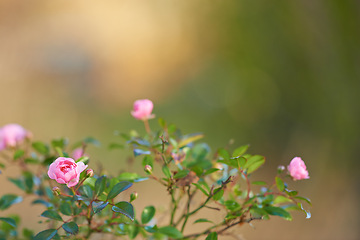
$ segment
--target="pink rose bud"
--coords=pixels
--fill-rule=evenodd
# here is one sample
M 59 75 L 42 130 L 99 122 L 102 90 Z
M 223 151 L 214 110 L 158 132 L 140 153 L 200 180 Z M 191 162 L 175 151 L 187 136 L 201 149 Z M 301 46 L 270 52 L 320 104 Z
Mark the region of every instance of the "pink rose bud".
M 7 124 L 0 129 L 0 150 L 1 150 L 7 147 L 14 147 L 19 144 L 28 136 L 28 132 L 21 126 L 17 124 Z
M 152 172 L 152 167 L 150 165 L 146 165 L 144 168 L 144 170 L 146 173 L 151 174 Z
M 79 183 L 80 173 L 86 169 L 88 167 L 83 162 L 79 162 L 77 163 L 71 158 L 59 157 L 49 166 L 48 175 L 51 179 L 55 179 L 58 183 L 63 184 L 67 184 L 67 187 L 72 187 Z
M 59 187 L 53 187 L 52 192 L 53 190 L 54 195 L 59 196 L 61 192 L 60 191 Z
M 94 175 L 94 171 L 92 169 L 88 169 L 86 173 L 87 178 L 88 177 L 92 177 Z
M 140 120 L 145 120 L 149 119 L 154 118 L 154 114 L 152 114 L 153 106 L 153 102 L 147 99 L 142 99 L 140 100 L 136 100 L 134 103 L 133 107 L 133 111 L 131 111 L 132 116 L 137 119 Z
M 277 169 L 278 170 L 278 174 L 282 173 L 285 169 L 285 166 L 281 165 L 279 165 Z
M 297 180 L 308 179 L 309 177 L 308 171 L 306 170 L 306 166 L 303 160 L 299 157 L 294 157 L 288 166 L 287 168 L 289 172 L 289 173 L 293 179 L 293 180 Z
M 85 156 L 84 153 L 83 148 L 76 148 L 72 153 L 72 157 L 76 160 L 84 156 Z
M 131 202 L 137 199 L 138 195 L 138 193 L 137 192 L 133 192 L 132 194 L 131 192 L 130 198 L 130 202 Z

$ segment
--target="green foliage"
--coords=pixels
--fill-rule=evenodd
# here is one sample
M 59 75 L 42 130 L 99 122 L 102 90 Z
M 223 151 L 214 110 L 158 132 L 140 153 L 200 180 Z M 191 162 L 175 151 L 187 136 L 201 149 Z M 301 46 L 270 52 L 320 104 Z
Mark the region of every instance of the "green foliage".
M 49 240 L 53 238 L 57 233 L 57 230 L 55 229 L 48 229 L 38 233 L 34 238 L 34 240 Z
M 110 191 L 107 197 L 107 200 L 110 200 L 114 198 L 120 193 L 121 193 L 121 192 L 126 190 L 132 186 L 132 183 L 127 181 L 122 181 L 118 183 L 110 190 Z
M 44 211 L 41 215 L 41 216 L 45 217 L 59 221 L 63 221 L 62 217 L 54 210 L 48 210 Z
M 149 206 L 145 207 L 141 215 L 141 220 L 142 224 L 146 224 L 154 217 L 155 213 L 156 210 L 154 206 Z
M 22 201 L 22 197 L 18 196 L 14 194 L 5 194 L 7 195 L 3 195 L 0 199 L 0 210 L 4 210 L 8 208 L 14 204 L 18 203 Z
M 63 229 L 67 232 L 71 234 L 76 235 L 78 233 L 79 229 L 78 225 L 74 222 L 66 222 L 68 223 L 64 223 L 62 226 Z
M 178 239 L 179 239 L 183 238 L 183 234 L 177 229 L 175 227 L 169 226 L 164 226 L 166 227 L 162 227 L 158 229 L 158 233 L 159 232 L 171 238 Z
M 133 221 L 134 219 L 134 210 L 132 204 L 128 202 L 123 201 L 114 205 L 112 208 L 113 211 L 119 213 L 123 214 L 127 217 Z
M 138 238 L 159 240 L 166 239 L 194 239 L 199 238 L 210 240 L 216 239 L 226 230 L 255 220 L 268 219 L 272 216 L 278 216 L 287 220 L 293 219 L 289 211 L 303 211 L 308 219 L 312 215 L 303 207 L 304 203 L 312 204 L 308 198 L 299 196 L 297 191 L 289 189 L 280 171 L 271 182 L 276 184 L 269 185 L 264 181 L 250 181 L 251 175 L 265 163 L 265 157 L 248 153 L 249 144 L 234 148 L 231 144 L 212 153 L 208 144 L 200 141 L 205 135 L 198 133 L 183 135 L 176 125 L 166 123 L 164 119 L 159 119 L 160 130 L 154 132 L 148 131 L 143 138 L 137 131 L 132 131 L 128 134 L 118 134 L 125 143 L 112 143 L 108 149 L 127 149 L 134 154 L 130 159 L 143 158 L 133 163 L 144 166 L 149 165 L 152 169 L 146 167 L 147 178 L 135 172 L 128 172 L 123 168 L 118 175 L 104 175 L 107 171 L 86 170 L 81 173 L 77 185 L 70 188 L 62 182 L 57 183 L 47 176 L 48 167 L 60 156 L 69 157 L 69 152 L 80 146 L 84 151 L 90 145 L 100 146 L 99 140 L 89 137 L 76 143 L 70 149 L 67 138 L 53 139 L 50 144 L 37 141 L 31 143 L 32 150 L 18 148 L 9 155 L 10 160 L 21 168 L 21 175 L 7 179 L 27 195 L 35 196 L 33 204 L 40 204 L 46 207 L 41 216 L 46 218 L 43 222 L 52 228 L 39 232 L 34 237 L 34 232 L 28 229 L 18 229 L 20 218 L 14 216 L 0 217 L 0 239 L 15 239 L 22 234 L 25 239 L 41 240 L 67 238 L 81 239 L 90 238 L 93 232 L 104 233 L 119 236 L 126 236 L 130 239 Z M 129 194 L 120 195 L 135 183 L 150 180 L 161 185 L 167 193 L 171 201 L 170 209 L 164 210 L 151 205 L 145 207 L 137 220 L 134 207 L 131 203 L 139 195 L 135 192 L 130 193 L 130 200 L 117 202 L 116 198 L 129 200 Z M 15 194 L 5 194 L 0 199 L 0 210 L 5 210 L 22 201 L 22 197 Z M 212 221 L 205 218 L 194 219 L 195 214 L 205 209 L 218 212 L 225 218 Z M 189 222 L 209 226 L 197 233 L 186 235 Z M 169 212 L 169 222 L 164 224 L 157 219 L 156 212 Z M 90 158 L 88 154 L 76 160 L 76 164 L 82 162 L 90 166 Z M 259 188 L 253 185 L 270 186 L 269 188 L 262 187 L 259 193 L 253 190 Z M 161 222 L 163 225 L 153 225 L 154 222 Z M 35 172 L 28 164 L 34 165 Z M 5 168 L 3 163 L 0 167 Z
M 209 234 L 208 235 L 205 240 L 217 240 L 218 238 L 218 234 L 216 232 L 212 232 Z

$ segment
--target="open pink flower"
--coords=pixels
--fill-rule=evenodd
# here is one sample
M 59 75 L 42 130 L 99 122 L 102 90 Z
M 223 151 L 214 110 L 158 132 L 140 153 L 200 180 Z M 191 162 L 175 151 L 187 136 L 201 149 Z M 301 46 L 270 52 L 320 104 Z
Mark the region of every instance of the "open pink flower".
M 154 118 L 154 114 L 152 114 L 153 106 L 153 104 L 151 100 L 145 99 L 139 99 L 141 100 L 137 100 L 134 102 L 133 111 L 131 111 L 132 116 L 137 119 L 140 120 L 145 120 L 149 119 Z
M 14 147 L 19 144 L 27 137 L 29 133 L 21 126 L 17 124 L 8 124 L 0 128 L 0 150 L 1 150 L 7 147 Z
M 80 173 L 86 169 L 88 167 L 83 162 L 79 162 L 77 163 L 71 158 L 59 157 L 49 166 L 48 175 L 51 179 L 55 179 L 58 183 L 63 184 L 67 184 L 67 187 L 72 187 L 76 185 L 79 181 Z
M 309 174 L 307 170 L 306 171 L 306 166 L 303 160 L 299 157 L 294 157 L 290 163 L 287 168 L 291 177 L 295 180 L 309 179 Z

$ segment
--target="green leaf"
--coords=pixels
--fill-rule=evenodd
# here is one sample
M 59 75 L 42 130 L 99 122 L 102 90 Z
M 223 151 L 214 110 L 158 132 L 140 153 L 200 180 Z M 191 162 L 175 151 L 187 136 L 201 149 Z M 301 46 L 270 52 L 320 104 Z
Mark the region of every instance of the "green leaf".
M 63 229 L 67 232 L 71 234 L 76 235 L 78 233 L 79 229 L 78 225 L 74 222 L 66 222 L 68 223 L 64 223 L 62 226 Z
M 212 232 L 209 234 L 208 235 L 205 240 L 217 240 L 218 238 L 218 236 L 216 232 Z
M 164 174 L 167 178 L 171 178 L 171 173 L 169 168 L 165 165 L 162 167 L 162 170 Z
M 133 173 L 125 172 L 118 175 L 117 179 L 120 181 L 138 182 L 140 182 L 148 179 L 148 177 L 143 177 L 136 173 Z
M 92 202 L 92 207 L 93 211 L 95 214 L 103 210 L 108 204 L 108 202 L 105 202 L 101 201 L 99 202 Z
M 234 150 L 232 155 L 233 157 L 237 157 L 241 156 L 246 152 L 249 147 L 249 145 L 244 145 L 242 146 L 241 146 L 237 148 Z
M 177 229 L 175 227 L 169 226 L 164 226 L 166 227 L 162 227 L 158 229 L 159 232 L 170 237 L 170 238 L 179 239 L 183 238 L 183 234 Z
M 106 187 L 106 183 L 107 179 L 106 176 L 102 176 L 98 178 L 95 183 L 95 196 L 97 196 L 101 195 L 104 191 Z
M 236 211 L 240 209 L 241 208 L 240 204 L 235 201 L 231 200 L 226 200 L 224 206 L 225 204 L 225 207 L 231 211 Z
M 253 182 L 252 183 L 252 184 L 257 185 L 267 185 L 267 183 L 263 181 L 255 181 Z
M 311 200 L 309 198 L 298 196 L 296 196 L 293 198 L 305 201 L 309 204 L 312 205 Z
M 200 184 L 196 183 L 192 183 L 195 187 L 196 185 L 196 188 L 200 190 L 207 196 L 209 196 L 209 194 Z
M 16 186 L 25 191 L 25 185 L 23 180 L 21 179 L 8 178 L 8 180 L 16 185 Z
M 204 174 L 204 176 L 211 174 L 220 170 L 221 169 L 216 168 L 213 168 L 206 170 Z
M 221 187 L 216 189 L 213 191 L 217 193 L 215 195 L 214 193 L 213 200 L 217 201 L 221 199 L 224 193 L 224 189 L 220 189 Z
M 55 139 L 51 141 L 51 144 L 53 148 L 57 148 L 64 149 L 65 146 L 67 145 L 68 141 L 67 139 L 61 138 L 59 139 Z
M 144 224 L 148 223 L 154 216 L 155 215 L 155 211 L 156 211 L 154 207 L 155 206 L 149 206 L 145 207 L 141 215 L 141 222 Z
M 83 142 L 87 144 L 92 144 L 98 147 L 102 144 L 96 139 L 92 137 L 88 137 L 84 139 Z
M 70 216 L 72 215 L 72 209 L 70 203 L 69 203 L 65 201 L 64 201 L 62 202 L 61 203 L 59 209 L 61 213 L 65 215 Z
M 41 232 L 40 232 L 35 236 L 33 240 L 49 240 L 53 238 L 57 233 L 57 230 L 55 229 L 48 229 L 46 230 L 45 230 Z
M 90 199 L 93 197 L 93 192 L 90 186 L 86 185 L 82 185 L 79 189 L 79 192 L 83 195 Z
M 194 225 L 196 223 L 201 223 L 206 222 L 213 223 L 213 222 L 209 220 L 204 218 L 199 218 L 201 219 L 196 219 L 198 220 L 194 221 Z
M 145 155 L 142 162 L 143 167 L 146 167 L 144 166 L 149 165 L 153 168 L 153 158 L 151 156 L 147 155 Z
M 230 158 L 229 152 L 226 150 L 222 148 L 218 150 L 218 152 L 219 156 L 223 158 L 223 160 L 229 160 Z
M 273 215 L 279 216 L 287 220 L 291 221 L 292 219 L 292 218 L 291 214 L 282 208 L 278 207 L 270 206 L 266 206 L 268 207 L 264 207 L 264 209 L 268 214 Z
M 126 229 L 128 233 L 128 235 L 130 239 L 134 239 L 138 234 L 140 230 L 140 228 L 138 226 L 131 224 L 127 225 L 126 224 Z
M 112 211 L 117 212 L 123 214 L 127 217 L 133 221 L 134 221 L 134 210 L 132 204 L 131 204 L 128 202 L 123 201 L 116 204 L 112 207 Z
M 257 155 L 253 155 L 255 156 L 250 157 L 247 161 L 244 167 L 245 168 L 247 168 L 247 172 L 248 174 L 254 172 L 256 170 L 265 163 L 265 158 L 263 156 Z
M 244 168 L 245 164 L 247 163 L 247 159 L 243 157 L 237 157 L 236 159 L 238 167 L 237 165 L 237 168 Z
M 190 134 L 183 136 L 179 142 L 178 147 L 181 148 L 187 145 L 204 137 L 205 136 L 201 133 L 193 133 L 195 134 Z
M 0 199 L 0 210 L 4 210 L 10 207 L 12 205 L 21 202 L 23 198 L 14 194 L 5 194 L 7 195 L 3 195 Z
M 37 141 L 39 142 L 34 142 L 32 145 L 33 148 L 38 152 L 42 154 L 47 155 L 49 152 L 49 147 L 45 144 L 43 142 Z
M 14 219 L 10 218 L 6 218 L 0 217 L 0 220 L 5 222 L 12 226 L 12 227 L 16 228 L 17 226 L 17 225 Z
M 118 183 L 112 188 L 107 197 L 108 200 L 115 198 L 117 195 L 123 191 L 124 191 L 132 186 L 132 183 L 128 181 L 122 181 Z
M 33 182 L 33 177 L 32 173 L 27 171 L 23 173 L 25 185 L 26 191 L 27 193 L 31 193 L 33 189 L 34 181 Z
M 24 237 L 27 239 L 33 239 L 34 237 L 34 232 L 32 230 L 25 228 L 24 228 L 22 232 Z
M 266 219 L 270 218 L 268 216 L 268 214 L 264 209 L 256 207 L 251 207 L 250 212 L 252 216 L 257 217 L 263 217 L 261 218 Z
M 24 155 L 25 151 L 20 149 L 19 149 L 15 151 L 14 156 L 13 155 L 14 160 L 16 160 L 20 158 Z
M 276 177 L 275 179 L 277 188 L 278 188 L 280 192 L 283 192 L 285 188 L 284 182 L 283 181 L 280 177 Z
M 174 175 L 174 179 L 179 179 L 184 177 L 188 175 L 189 171 L 190 170 L 184 169 L 186 170 L 181 170 Z
M 52 205 L 52 204 L 42 199 L 37 199 L 33 201 L 32 204 L 42 204 L 47 207 L 51 207 Z
M 116 143 L 112 143 L 109 145 L 109 149 L 111 150 L 118 149 L 122 149 L 125 147 L 123 145 Z
M 290 190 L 285 189 L 285 193 L 286 191 L 287 195 L 292 196 L 296 196 L 298 193 L 298 191 Z
M 63 220 L 59 214 L 54 210 L 48 210 L 44 211 L 41 215 L 41 216 L 45 217 L 59 221 L 63 221 Z
M 286 197 L 279 195 L 281 196 L 277 196 L 274 200 L 274 204 L 279 204 L 288 202 L 292 202 L 292 200 Z
M 139 156 L 140 155 L 150 155 L 151 153 L 150 151 L 146 150 L 138 149 L 134 149 L 133 152 L 135 157 Z
M 158 122 L 160 126 L 160 127 L 165 128 L 166 126 L 166 121 L 162 118 L 158 118 Z

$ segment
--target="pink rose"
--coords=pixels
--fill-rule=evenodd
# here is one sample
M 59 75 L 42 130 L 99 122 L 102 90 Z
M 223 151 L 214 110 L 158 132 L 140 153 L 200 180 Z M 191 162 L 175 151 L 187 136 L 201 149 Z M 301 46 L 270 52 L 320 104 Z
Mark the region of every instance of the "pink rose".
M 306 171 L 306 166 L 303 160 L 299 157 L 294 157 L 290 163 L 287 168 L 289 172 L 289 173 L 293 179 L 294 180 L 298 180 L 307 179 L 309 178 L 309 174 L 307 170 Z
M 29 132 L 28 132 L 21 126 L 17 124 L 7 124 L 0 129 L 0 150 L 1 150 L 7 147 L 14 147 L 19 144 L 28 136 Z
M 77 160 L 78 159 L 84 156 L 85 156 L 83 149 L 84 148 L 76 148 L 72 153 L 73 158 Z
M 79 181 L 80 173 L 86 169 L 88 167 L 83 162 L 79 162 L 77 163 L 71 158 L 59 157 L 49 166 L 48 175 L 51 179 L 55 179 L 58 183 L 63 184 L 67 184 L 67 187 L 72 187 L 76 185 Z
M 153 116 L 155 115 L 151 114 L 153 109 L 153 102 L 147 99 L 140 99 L 142 100 L 137 100 L 134 102 L 133 111 L 131 111 L 132 116 L 137 119 L 140 120 L 145 120 L 150 119 L 155 117 Z

